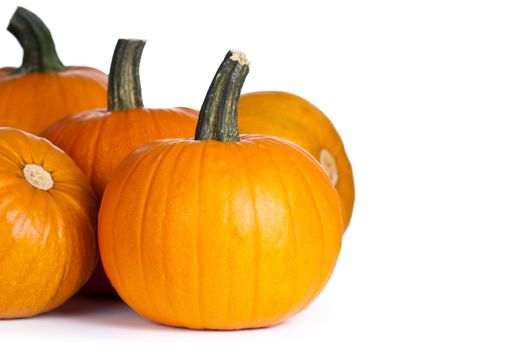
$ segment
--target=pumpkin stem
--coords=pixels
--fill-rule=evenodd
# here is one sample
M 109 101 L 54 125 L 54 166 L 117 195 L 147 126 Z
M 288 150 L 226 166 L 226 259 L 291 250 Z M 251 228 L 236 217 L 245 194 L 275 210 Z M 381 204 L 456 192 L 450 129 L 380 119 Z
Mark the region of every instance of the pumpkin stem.
M 143 107 L 139 69 L 142 52 L 146 42 L 144 40 L 130 39 L 119 39 L 115 48 L 111 64 L 108 83 L 108 108 L 110 111 L 134 109 Z
M 7 28 L 10 33 L 13 34 L 23 48 L 23 61 L 21 67 L 14 71 L 13 74 L 22 74 L 36 72 L 63 71 L 65 67 L 60 60 L 56 51 L 52 36 L 48 28 L 40 18 L 30 11 L 22 7 L 18 7 L 12 17 Z
M 238 118 L 238 106 L 239 98 L 244 81 L 249 71 L 249 62 L 243 53 L 235 51 L 229 51 L 223 61 L 215 75 L 207 93 L 200 112 L 195 137 L 196 140 L 213 140 L 226 142 L 239 141 Z

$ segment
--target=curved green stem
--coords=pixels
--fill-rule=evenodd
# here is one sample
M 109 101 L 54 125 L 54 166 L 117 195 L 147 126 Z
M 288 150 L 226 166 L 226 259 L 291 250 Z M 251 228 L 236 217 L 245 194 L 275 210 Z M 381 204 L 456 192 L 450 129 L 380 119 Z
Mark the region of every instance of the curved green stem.
M 217 71 L 208 91 L 200 111 L 195 138 L 197 140 L 214 140 L 226 142 L 239 141 L 238 118 L 238 106 L 239 98 L 244 81 L 249 71 L 249 62 L 243 53 L 234 51 L 229 51 Z
M 18 7 L 10 20 L 7 30 L 14 35 L 22 47 L 24 52 L 22 65 L 12 74 L 21 74 L 35 72 L 62 71 L 66 69 L 60 60 L 56 51 L 52 36 L 48 28 L 38 16 L 23 7 Z
M 116 45 L 113 56 L 109 75 L 108 86 L 108 108 L 110 111 L 134 109 L 143 107 L 140 78 L 139 71 L 142 52 L 146 42 L 144 40 L 128 39 L 119 39 Z

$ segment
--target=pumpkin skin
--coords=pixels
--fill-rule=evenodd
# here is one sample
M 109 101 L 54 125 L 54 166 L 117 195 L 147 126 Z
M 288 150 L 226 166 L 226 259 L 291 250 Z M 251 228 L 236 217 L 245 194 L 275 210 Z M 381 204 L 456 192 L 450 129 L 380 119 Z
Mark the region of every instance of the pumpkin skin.
M 85 111 L 72 117 L 59 121 L 41 134 L 70 155 L 84 172 L 96 195 L 100 199 L 111 176 L 119 164 L 127 155 L 140 146 L 159 139 L 170 138 L 193 137 L 199 112 L 188 108 L 156 109 L 139 108 L 126 110 L 112 111 L 100 109 Z
M 351 164 L 346 154 L 342 140 L 334 126 L 324 113 L 308 101 L 291 93 L 274 91 L 258 92 L 241 95 L 239 103 L 239 129 L 242 134 L 263 134 L 275 136 L 288 140 L 302 147 L 316 158 L 329 175 L 339 194 L 342 204 L 345 229 L 349 225 L 352 214 L 355 197 L 354 182 Z
M 112 176 L 104 194 L 99 214 L 99 241 L 101 257 L 107 274 L 122 299 L 143 317 L 167 325 L 201 329 L 225 330 L 271 326 L 288 318 L 307 307 L 321 291 L 332 273 L 340 250 L 343 227 L 340 203 L 337 192 L 328 177 L 311 155 L 289 142 L 268 136 L 248 135 L 226 135 L 224 142 L 204 137 L 213 112 L 202 106 L 196 140 L 163 140 L 141 147 L 126 158 Z M 248 68 L 238 53 L 229 53 L 216 76 L 216 80 L 232 71 L 230 86 L 241 86 Z M 209 92 L 205 101 L 221 101 L 230 107 L 235 99 L 234 93 L 222 97 Z
M 64 66 L 58 58 L 51 35 L 43 22 L 34 14 L 23 8 L 18 8 L 12 18 L 8 28 L 17 38 L 23 47 L 24 51 L 24 62 L 20 68 L 6 67 L 0 69 L 0 125 L 18 128 L 33 133 L 39 133 L 56 121 L 88 109 L 105 107 L 107 103 L 107 76 L 102 72 L 96 69 L 88 67 Z
M 0 125 L 10 126 L 34 133 L 39 133 L 57 121 L 72 115 L 88 109 L 105 107 L 107 103 L 107 75 L 93 68 L 85 67 L 68 67 L 62 72 L 31 73 L 20 75 L 12 75 L 16 68 L 6 68 L 0 69 Z
M 0 128 L 0 314 L 0 318 L 15 318 L 28 317 L 54 309 L 71 297 L 89 278 L 97 262 L 97 251 L 95 227 L 97 208 L 95 197 L 82 172 L 69 157 L 46 140 L 16 129 L 8 128 Z
M 46 137 L 72 157 L 85 174 L 100 201 L 108 181 L 119 164 L 127 155 L 140 146 L 159 139 L 169 138 L 190 137 L 194 135 L 198 115 L 197 111 L 187 108 L 157 109 L 142 108 L 141 96 L 135 96 L 139 101 L 128 101 L 128 97 L 123 101 L 118 101 L 109 105 L 123 105 L 127 107 L 112 110 L 100 109 L 85 111 L 69 118 L 61 120 L 43 132 L 42 136 Z M 113 101 L 111 94 L 130 90 L 134 93 L 140 95 L 140 82 L 138 74 L 140 57 L 145 42 L 138 40 L 124 40 L 120 39 L 115 50 L 114 61 L 115 70 L 110 71 L 110 81 L 116 81 L 116 85 L 110 84 L 108 100 Z M 83 292 L 89 294 L 112 295 L 116 294 L 105 274 L 100 263 L 91 279 L 83 288 Z M 120 81 L 125 75 L 119 76 L 120 69 L 125 71 L 128 64 L 136 75 L 133 81 Z

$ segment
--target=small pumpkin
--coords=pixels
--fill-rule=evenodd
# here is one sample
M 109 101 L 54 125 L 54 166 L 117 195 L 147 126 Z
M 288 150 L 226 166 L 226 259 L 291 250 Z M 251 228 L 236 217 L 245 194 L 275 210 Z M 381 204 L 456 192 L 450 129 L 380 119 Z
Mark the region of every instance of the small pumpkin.
M 276 136 L 293 142 L 306 150 L 315 157 L 327 173 L 338 192 L 342 203 L 344 222 L 345 229 L 349 224 L 353 209 L 355 194 L 352 168 L 344 148 L 343 142 L 336 129 L 326 115 L 315 106 L 303 98 L 287 92 L 271 91 L 244 94 L 240 97 L 239 108 L 239 129 L 241 133 L 252 134 L 264 134 Z
M 1 127 L 0 132 L 0 310 L 0 318 L 17 318 L 33 316 L 56 308 L 74 294 L 88 280 L 97 262 L 96 228 L 97 203 L 93 193 L 82 172 L 66 154 L 44 139 L 16 129 Z
M 238 52 L 229 52 L 215 76 L 201 109 L 195 140 L 176 139 L 160 141 L 141 147 L 125 159 L 113 175 L 104 194 L 99 215 L 99 240 L 101 256 L 107 274 L 123 300 L 142 316 L 159 323 L 190 328 L 223 330 L 271 326 L 284 320 L 306 308 L 322 290 L 334 268 L 340 248 L 343 228 L 342 216 L 338 194 L 325 173 L 311 155 L 294 144 L 274 137 L 257 135 L 239 135 L 237 127 L 237 104 L 241 88 L 249 69 L 246 57 Z
M 96 69 L 88 67 L 64 66 L 58 57 L 51 34 L 45 24 L 33 13 L 19 6 L 11 19 L 8 28 L 22 46 L 24 53 L 22 65 L 18 68 L 8 67 L 0 68 L 0 125 L 18 128 L 34 133 L 39 133 L 58 120 L 87 109 L 102 107 L 106 107 L 106 94 L 107 78 L 104 73 Z
M 110 70 L 108 96 L 108 109 L 97 109 L 86 111 L 69 118 L 63 119 L 46 130 L 42 135 L 50 140 L 71 156 L 85 173 L 97 196 L 101 198 L 108 181 L 120 162 L 133 150 L 154 140 L 166 138 L 192 137 L 197 123 L 198 112 L 187 108 L 157 109 L 148 109 L 143 107 L 139 71 L 140 59 L 146 41 L 119 39 L 116 46 Z M 100 266 L 83 290 L 89 293 L 100 294 L 110 294 L 114 292 Z

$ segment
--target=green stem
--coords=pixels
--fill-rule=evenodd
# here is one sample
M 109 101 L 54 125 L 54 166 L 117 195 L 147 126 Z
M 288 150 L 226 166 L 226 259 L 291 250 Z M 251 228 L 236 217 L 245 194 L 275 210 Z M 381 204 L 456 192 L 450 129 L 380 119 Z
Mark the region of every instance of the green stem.
M 239 141 L 238 118 L 238 106 L 239 98 L 244 81 L 249 71 L 249 63 L 243 53 L 233 51 L 229 51 L 218 69 L 207 93 L 200 112 L 198 122 L 195 138 L 197 140 L 214 140 L 226 142 Z
M 146 42 L 144 40 L 128 39 L 119 39 L 116 45 L 113 56 L 110 71 L 108 85 L 108 108 L 110 111 L 134 109 L 143 107 L 139 69 L 142 52 Z
M 47 27 L 37 15 L 22 7 L 18 7 L 10 20 L 7 30 L 15 36 L 23 49 L 23 64 L 12 74 L 21 74 L 35 72 L 64 71 L 65 67 L 60 60 L 56 51 L 52 35 Z

